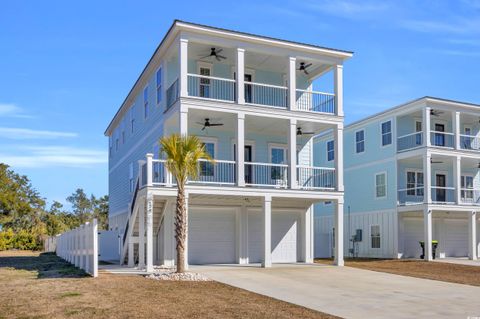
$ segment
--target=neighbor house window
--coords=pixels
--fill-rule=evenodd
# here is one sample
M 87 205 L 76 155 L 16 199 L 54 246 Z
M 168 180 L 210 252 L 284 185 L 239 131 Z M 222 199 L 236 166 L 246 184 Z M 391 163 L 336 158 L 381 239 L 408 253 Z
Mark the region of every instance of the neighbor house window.
M 371 225 L 371 229 L 370 227 L 371 233 L 371 248 L 380 248 L 381 246 L 380 242 L 381 242 L 380 230 L 380 226 L 378 225 Z
M 131 194 L 134 190 L 134 166 L 133 162 L 129 164 L 129 190 Z
M 386 173 L 377 173 L 379 174 L 375 174 L 375 180 L 376 198 L 379 198 L 386 197 L 387 190 L 386 179 Z
M 148 94 L 148 87 L 145 87 L 143 92 L 143 96 L 144 112 L 144 118 L 147 119 L 149 114 Z
M 356 132 L 356 153 L 360 153 L 364 152 L 365 148 L 365 141 L 364 130 L 362 130 Z
M 412 196 L 423 196 L 424 192 L 423 185 L 424 183 L 424 179 L 423 172 L 407 171 L 407 195 Z
M 381 124 L 382 143 L 382 146 L 384 146 L 392 144 L 392 132 L 391 121 L 388 121 Z
M 334 160 L 334 141 L 332 140 L 333 141 L 328 141 L 326 145 L 327 147 L 327 161 L 331 161 Z
M 213 177 L 214 175 L 214 164 L 209 162 L 205 162 L 203 161 L 201 162 L 200 163 L 200 175 L 203 177 Z M 215 144 L 211 142 L 205 142 L 207 143 L 203 143 L 205 150 L 210 156 L 212 159 L 215 158 Z
M 156 73 L 156 101 L 158 105 L 161 102 L 162 98 L 162 68 L 159 68 Z

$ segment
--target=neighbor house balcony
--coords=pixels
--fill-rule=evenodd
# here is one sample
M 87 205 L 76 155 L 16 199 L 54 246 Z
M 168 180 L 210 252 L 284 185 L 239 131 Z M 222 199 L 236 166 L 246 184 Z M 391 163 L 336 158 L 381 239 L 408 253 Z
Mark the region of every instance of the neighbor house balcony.
M 468 188 L 460 188 L 460 197 L 458 201 L 456 199 L 457 189 L 454 187 L 449 187 L 431 186 L 431 204 L 446 205 L 471 205 L 480 206 L 480 189 Z M 398 189 L 398 205 L 403 206 L 421 204 L 426 203 L 425 198 L 424 187 L 411 187 L 411 188 Z
M 328 168 L 297 165 L 296 172 L 297 177 L 293 187 L 289 186 L 288 177 L 289 165 L 285 164 L 250 162 L 245 162 L 244 166 L 245 178 L 243 187 L 285 189 L 290 188 L 303 190 L 322 191 L 336 191 L 336 176 L 334 168 Z M 229 187 L 234 187 L 238 186 L 238 181 L 236 177 L 236 161 L 214 159 L 213 161 L 199 160 L 197 177 L 186 182 L 191 185 L 195 185 Z M 150 186 L 153 187 L 173 187 L 177 184 L 175 180 L 168 170 L 165 164 L 166 160 L 162 159 L 150 159 L 147 155 L 147 161 L 143 160 L 139 162 L 141 171 L 140 180 L 140 187 Z

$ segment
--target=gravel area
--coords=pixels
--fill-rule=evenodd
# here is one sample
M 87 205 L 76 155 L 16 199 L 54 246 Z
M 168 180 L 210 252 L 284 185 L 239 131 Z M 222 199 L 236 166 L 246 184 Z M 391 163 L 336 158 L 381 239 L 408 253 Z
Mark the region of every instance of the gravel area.
M 154 267 L 154 273 L 146 276 L 147 278 L 157 280 L 180 281 L 212 281 L 209 278 L 201 274 L 193 272 L 176 273 L 176 268 L 158 267 Z

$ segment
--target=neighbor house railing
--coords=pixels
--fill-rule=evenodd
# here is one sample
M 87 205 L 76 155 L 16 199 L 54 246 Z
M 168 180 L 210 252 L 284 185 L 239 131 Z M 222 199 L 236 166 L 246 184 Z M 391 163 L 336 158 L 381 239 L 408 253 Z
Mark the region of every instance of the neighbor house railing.
M 257 105 L 278 107 L 283 108 L 287 108 L 288 104 L 288 87 L 274 85 L 251 82 L 245 82 L 245 103 Z
M 419 147 L 423 145 L 423 131 L 418 131 L 420 132 L 416 132 L 404 135 L 397 138 L 397 150 L 398 152 L 407 150 Z
M 480 205 L 480 189 L 466 188 L 461 188 L 461 197 L 460 204 L 473 205 Z
M 235 101 L 235 80 L 223 78 L 193 74 L 188 74 L 188 95 L 190 96 L 203 98 L 208 99 L 224 101 Z
M 432 146 L 451 148 L 454 148 L 455 144 L 455 137 L 454 133 L 446 132 L 431 131 L 430 134 L 430 142 Z
M 335 96 L 334 94 L 315 91 L 296 89 L 296 110 L 317 112 L 333 114 L 335 113 Z
M 480 149 L 480 137 L 469 135 L 460 134 L 460 148 L 466 150 L 472 150 L 479 151 Z
M 178 100 L 179 96 L 179 92 L 178 79 L 176 79 L 170 86 L 167 90 L 166 93 L 166 108 L 168 109 Z
M 334 168 L 325 168 L 319 167 L 303 166 L 299 165 L 297 168 L 297 184 L 300 189 L 325 190 L 335 190 L 336 186 L 336 176 Z

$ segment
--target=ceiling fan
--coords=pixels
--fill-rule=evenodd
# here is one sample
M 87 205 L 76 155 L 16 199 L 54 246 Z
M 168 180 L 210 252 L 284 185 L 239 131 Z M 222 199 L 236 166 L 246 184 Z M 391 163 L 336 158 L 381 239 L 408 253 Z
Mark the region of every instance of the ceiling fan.
M 444 113 L 445 112 L 441 111 L 432 109 L 430 111 L 430 115 L 434 116 L 438 116 Z
M 307 71 L 307 67 L 308 69 L 312 64 L 313 63 L 305 64 L 305 62 L 300 62 L 300 67 L 296 70 L 300 71 L 304 71 L 303 72 L 308 75 L 310 73 Z
M 212 47 L 210 53 L 207 55 L 200 57 L 200 59 L 208 58 L 210 57 L 214 57 L 218 60 L 216 61 L 221 61 L 222 59 L 226 59 L 226 57 L 219 54 L 224 50 L 220 48 L 220 49 L 217 50 L 215 47 Z
M 219 126 L 223 126 L 225 124 L 221 123 L 210 123 L 210 119 L 208 118 L 206 118 L 204 123 L 199 122 L 195 122 L 198 124 L 203 126 L 201 130 L 203 131 L 204 130 L 207 128 Z
M 441 164 L 444 162 L 442 161 L 436 161 L 432 159 L 430 161 L 431 164 Z
M 302 127 L 297 127 L 296 135 L 298 136 L 307 135 L 313 135 L 316 133 L 314 132 L 303 132 L 301 128 Z

